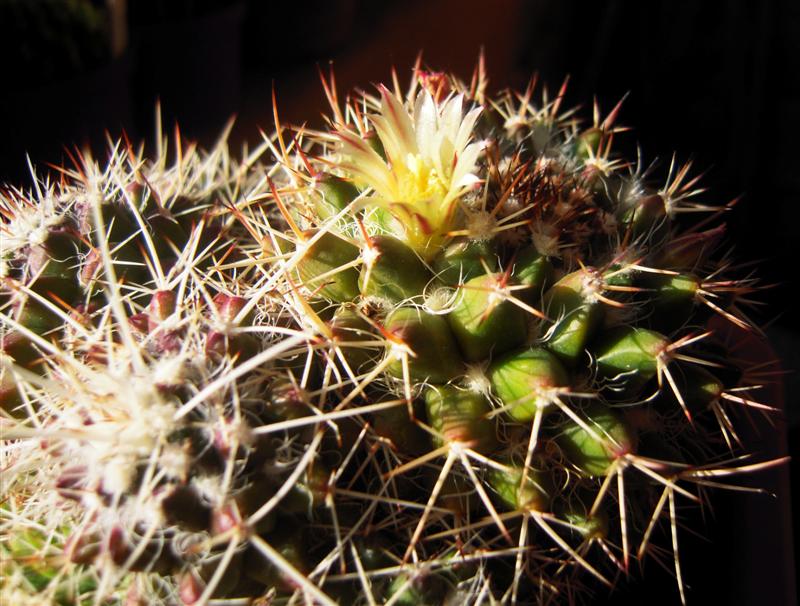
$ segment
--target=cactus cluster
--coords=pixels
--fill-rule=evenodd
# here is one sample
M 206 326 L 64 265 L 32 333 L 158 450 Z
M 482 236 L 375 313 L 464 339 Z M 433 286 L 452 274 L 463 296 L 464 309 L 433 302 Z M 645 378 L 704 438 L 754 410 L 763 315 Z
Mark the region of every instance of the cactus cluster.
M 482 64 L 469 83 L 416 66 L 407 91 L 397 84 L 340 100 L 332 77 L 322 81 L 333 112 L 322 130 L 281 125 L 256 148 L 232 158 L 224 137 L 208 152 L 176 137 L 171 147 L 158 128 L 153 155 L 120 140 L 102 164 L 85 155 L 29 188 L 3 190 L 0 306 L 3 494 L 0 504 L 1 595 L 15 604 L 427 604 L 569 604 L 617 582 L 650 552 L 672 549 L 678 599 L 685 600 L 679 555 L 676 503 L 702 503 L 716 479 L 777 463 L 743 463 L 737 423 L 748 415 L 772 410 L 755 396 L 765 369 L 738 361 L 714 326 L 756 331 L 745 313 L 757 283 L 718 251 L 728 206 L 705 205 L 689 168 L 671 166 L 665 183 L 613 151 L 618 108 L 586 125 L 562 105 L 565 90 L 533 100 L 534 86 L 489 97 Z

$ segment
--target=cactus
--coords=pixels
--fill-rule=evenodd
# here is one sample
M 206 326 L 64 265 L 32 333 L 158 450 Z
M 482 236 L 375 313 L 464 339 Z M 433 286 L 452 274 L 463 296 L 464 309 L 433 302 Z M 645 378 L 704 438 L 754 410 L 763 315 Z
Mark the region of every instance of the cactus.
M 564 91 L 534 103 L 533 87 L 488 98 L 482 65 L 469 83 L 421 70 L 417 64 L 408 91 L 383 87 L 341 105 L 332 81 L 322 80 L 333 110 L 328 129 L 287 131 L 276 121 L 276 132 L 236 160 L 223 138 L 207 153 L 176 136 L 172 152 L 159 129 L 153 157 L 123 141 L 113 146 L 106 164 L 78 154 L 56 182 L 35 176 L 31 190 L 6 187 L 1 201 L 3 498 L 0 519 L 4 567 L 0 590 L 12 604 L 43 598 L 55 603 L 204 604 L 211 601 L 337 604 L 565 603 L 580 589 L 613 584 L 651 551 L 662 521 L 670 535 L 679 598 L 685 602 L 675 504 L 703 501 L 707 478 L 757 470 L 781 461 L 741 465 L 736 419 L 742 411 L 771 409 L 753 397 L 759 375 L 731 358 L 707 321 L 713 314 L 741 329 L 755 330 L 743 309 L 757 283 L 714 254 L 722 227 L 689 228 L 675 218 L 687 211 L 706 211 L 718 222 L 721 208 L 696 203 L 697 183 L 673 165 L 663 186 L 612 152 L 618 109 L 586 126 L 561 107 Z

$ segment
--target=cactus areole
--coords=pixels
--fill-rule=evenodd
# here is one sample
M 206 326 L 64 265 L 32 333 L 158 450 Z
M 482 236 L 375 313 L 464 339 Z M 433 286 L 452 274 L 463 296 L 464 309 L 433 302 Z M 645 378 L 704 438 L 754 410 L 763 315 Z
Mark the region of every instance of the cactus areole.
M 612 144 L 621 134 L 617 107 L 584 123 L 559 95 L 506 91 L 490 96 L 482 61 L 469 82 L 415 66 L 408 89 L 380 86 L 342 102 L 331 77 L 322 79 L 332 110 L 324 130 L 282 126 L 276 106 L 276 131 L 238 156 L 222 141 L 210 150 L 160 137 L 151 154 L 121 141 L 102 162 L 81 154 L 55 178 L 36 176 L 31 186 L 0 189 L 0 350 L 4 492 L 0 504 L 0 602 L 11 604 L 420 604 L 569 603 L 580 591 L 624 579 L 654 549 L 661 562 L 671 548 L 676 573 L 675 601 L 684 600 L 676 509 L 709 497 L 701 486 L 709 477 L 757 470 L 776 461 L 739 463 L 747 453 L 735 429 L 748 407 L 770 412 L 758 399 L 759 377 L 706 326 L 711 314 L 743 331 L 751 327 L 745 306 L 757 285 L 751 275 L 737 276 L 726 256 L 716 255 L 722 208 L 703 198 L 687 167 L 670 166 L 661 178 L 618 155 Z M 695 227 L 677 217 L 707 214 Z

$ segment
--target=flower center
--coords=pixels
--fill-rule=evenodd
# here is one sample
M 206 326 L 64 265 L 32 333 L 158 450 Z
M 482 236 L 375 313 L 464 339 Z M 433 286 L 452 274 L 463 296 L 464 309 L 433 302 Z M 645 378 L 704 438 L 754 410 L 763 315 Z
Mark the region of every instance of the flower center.
M 408 153 L 405 162 L 408 173 L 406 177 L 399 179 L 399 185 L 401 201 L 411 203 L 436 197 L 442 197 L 447 193 L 438 172 L 432 164 L 420 155 Z

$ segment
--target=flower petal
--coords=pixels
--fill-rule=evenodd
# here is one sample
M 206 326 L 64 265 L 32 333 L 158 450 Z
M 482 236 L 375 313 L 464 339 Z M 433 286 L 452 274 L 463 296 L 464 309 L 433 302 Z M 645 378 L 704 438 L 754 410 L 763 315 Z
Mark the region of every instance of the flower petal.
M 340 164 L 341 168 L 350 173 L 357 178 L 365 182 L 384 195 L 390 195 L 393 190 L 394 176 L 380 156 L 365 142 L 354 134 L 341 131 L 337 133 L 342 142 L 341 153 L 349 159 Z
M 423 91 L 418 95 L 415 107 L 415 115 L 414 122 L 416 133 L 416 140 L 419 153 L 424 157 L 430 157 L 434 154 L 433 140 L 438 128 L 437 109 L 432 97 L 427 91 Z
M 462 121 L 462 115 L 463 93 L 448 100 L 444 105 L 441 111 L 441 118 L 440 129 L 451 142 L 455 143 L 459 131 L 459 127 Z
M 393 165 L 403 162 L 408 153 L 416 154 L 417 150 L 416 140 L 412 123 L 408 112 L 392 93 L 384 87 L 380 86 L 381 99 L 381 116 L 372 116 L 372 121 L 384 146 L 388 158 Z
M 452 177 L 452 188 L 462 188 L 466 184 L 472 185 L 475 181 L 472 178 L 471 172 L 475 167 L 478 157 L 483 148 L 483 143 L 476 142 L 466 146 L 459 157 L 453 170 Z
M 482 111 L 482 107 L 476 107 L 467 113 L 467 114 L 461 122 L 458 132 L 454 139 L 454 145 L 457 152 L 465 148 L 473 131 L 475 124 Z

